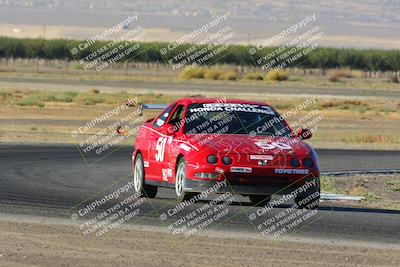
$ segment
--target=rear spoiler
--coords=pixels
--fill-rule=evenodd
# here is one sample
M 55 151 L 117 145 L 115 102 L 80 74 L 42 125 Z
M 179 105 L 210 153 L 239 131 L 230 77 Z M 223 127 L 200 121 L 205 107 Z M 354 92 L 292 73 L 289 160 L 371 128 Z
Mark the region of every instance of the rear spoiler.
M 141 106 L 140 106 L 142 110 L 147 109 L 164 109 L 169 106 L 165 104 L 141 104 Z
M 169 106 L 165 104 L 141 104 L 140 107 L 141 112 L 140 115 L 141 116 L 143 115 L 143 111 L 148 109 L 163 110 Z
M 163 110 L 169 106 L 165 104 L 141 104 L 139 107 L 140 111 L 139 116 L 143 116 L 143 114 L 144 110 L 151 109 L 158 110 Z M 121 126 L 118 126 L 116 130 L 117 133 L 123 135 L 128 135 L 128 132 L 124 130 L 123 130 Z M 128 106 L 132 106 L 134 105 L 130 105 Z

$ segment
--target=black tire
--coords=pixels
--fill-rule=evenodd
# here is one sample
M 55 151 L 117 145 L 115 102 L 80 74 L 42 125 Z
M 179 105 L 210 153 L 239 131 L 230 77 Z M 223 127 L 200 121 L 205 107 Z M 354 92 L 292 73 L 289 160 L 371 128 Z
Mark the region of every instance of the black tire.
M 140 196 L 149 198 L 153 198 L 157 196 L 158 187 L 150 185 L 146 185 L 145 182 L 145 173 L 142 154 L 138 153 L 135 158 L 135 162 L 133 171 L 134 181 L 134 188 L 135 192 L 140 194 Z
M 145 197 L 150 198 L 155 198 L 157 194 L 158 190 L 158 187 L 157 186 L 149 185 L 145 184 L 144 187 L 144 188 L 143 192 Z
M 250 201 L 253 206 L 263 206 L 267 205 L 270 201 L 271 199 L 271 195 L 249 195 L 249 197 Z
M 297 205 L 299 209 L 303 209 L 314 210 L 318 208 L 320 200 L 320 191 L 319 180 L 317 180 L 317 186 L 314 186 L 307 189 L 306 192 L 300 194 L 296 197 L 295 198 L 295 202 Z

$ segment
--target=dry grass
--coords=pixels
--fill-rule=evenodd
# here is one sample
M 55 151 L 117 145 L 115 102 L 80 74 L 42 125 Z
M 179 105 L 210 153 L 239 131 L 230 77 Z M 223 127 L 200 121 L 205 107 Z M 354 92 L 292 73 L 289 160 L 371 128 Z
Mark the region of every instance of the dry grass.
M 199 83 L 198 79 L 202 79 L 202 83 L 206 84 L 221 83 L 226 81 L 212 80 L 207 80 L 201 77 L 204 73 L 199 71 L 200 78 L 189 78 L 193 75 L 186 76 L 184 72 L 180 73 L 167 66 L 159 68 L 146 67 L 134 68 L 129 68 L 125 72 L 123 68 L 117 68 L 110 70 L 105 70 L 100 72 L 79 70 L 65 70 L 64 62 L 60 65 L 47 67 L 44 66 L 40 71 L 35 70 L 35 66 L 15 67 L 15 71 L 1 72 L 0 66 L 0 79 L 4 78 L 19 81 L 25 78 L 35 80 L 48 81 L 51 83 L 68 83 L 73 82 L 82 83 L 82 81 L 92 82 L 98 84 L 102 81 L 115 81 L 120 83 L 124 83 L 128 86 L 135 82 L 148 82 L 148 81 L 174 84 L 175 83 L 182 83 L 182 79 L 187 83 Z M 368 90 L 372 92 L 379 91 L 394 91 L 398 92 L 400 88 L 398 83 L 392 82 L 387 74 L 380 78 L 360 78 L 344 79 L 339 83 L 332 83 L 325 76 L 321 76 L 318 71 L 314 74 L 308 73 L 305 77 L 299 70 L 287 69 L 289 76 L 288 80 L 277 83 L 273 82 L 269 82 L 262 84 L 268 87 L 289 87 L 294 86 L 308 88 L 317 88 L 322 92 L 326 89 L 335 89 L 339 90 L 356 89 Z M 244 72 L 240 72 L 235 82 L 241 83 L 245 86 L 250 83 L 264 83 L 261 79 L 255 76 L 255 80 L 246 79 L 247 74 L 251 75 L 254 71 L 245 69 Z M 236 66 L 216 65 L 211 69 L 220 69 L 224 71 L 228 69 L 236 69 Z M 266 80 L 265 73 L 259 72 L 263 75 L 263 80 Z
M 94 88 L 84 92 L 78 92 L 64 91 L 60 92 L 52 91 L 30 91 L 8 90 L 0 92 L 0 104 L 4 105 L 21 106 L 35 106 L 42 107 L 58 103 L 70 103 L 76 105 L 85 105 L 108 104 L 112 105 L 121 103 L 132 97 L 138 97 L 140 102 L 157 103 L 167 103 L 175 99 L 185 97 L 184 95 L 177 95 L 156 93 L 142 94 L 134 94 L 123 91 L 112 93 L 104 93 Z M 396 100 L 369 100 L 337 99 L 316 99 L 315 104 L 311 104 L 306 107 L 307 112 L 318 108 L 325 112 L 344 112 L 348 111 L 352 114 L 356 113 L 361 114 L 367 119 L 379 114 L 390 115 L 399 113 L 400 102 Z M 266 95 L 264 96 L 250 96 L 245 98 L 265 101 L 280 111 L 293 108 L 305 101 L 305 99 L 297 98 L 275 98 Z M 234 79 L 237 74 L 227 72 L 227 79 Z M 236 97 L 231 94 L 223 94 L 227 97 Z
M 321 191 L 327 193 L 334 193 L 347 195 L 364 197 L 365 199 L 360 202 L 350 202 L 344 204 L 349 204 L 359 206 L 388 209 L 393 209 L 400 210 L 400 175 L 396 174 L 390 175 L 359 175 L 349 176 L 331 177 L 321 176 Z M 338 206 L 344 202 L 337 202 Z
M 366 189 L 365 188 L 360 186 L 357 186 L 352 188 L 348 191 L 350 195 L 355 196 L 362 196 L 366 193 Z
M 220 79 L 220 78 L 223 73 L 221 70 L 215 69 L 208 69 L 206 70 L 205 70 L 204 74 L 204 78 L 210 80 L 216 80 Z
M 198 67 L 194 67 L 192 68 L 186 69 L 182 71 L 179 75 L 179 79 L 183 80 L 196 79 L 218 80 L 227 80 L 232 81 L 237 80 L 239 76 L 237 72 L 236 71 L 227 69 L 228 70 L 224 70 L 217 68 L 208 68 Z
M 51 122 L 53 120 L 82 121 L 82 122 L 90 120 L 102 113 L 106 112 L 129 99 L 137 98 L 138 103 L 169 103 L 176 99 L 193 95 L 153 94 L 135 94 L 124 92 L 111 93 L 69 92 L 23 91 L 4 91 L 0 93 L 0 103 L 1 107 L 0 118 L 8 120 L 33 119 L 32 124 L 27 124 L 23 132 L 19 132 L 22 127 L 17 127 L 14 132 L 10 132 L 10 125 L 0 125 L 1 136 L 0 141 L 21 141 L 26 142 L 32 139 L 48 142 L 56 140 L 50 135 L 58 135 L 56 142 L 69 142 L 63 133 L 68 132 L 55 127 Z M 299 118 L 308 114 L 313 110 L 317 108 L 321 110 L 324 116 L 322 120 L 316 123 L 317 131 L 308 142 L 316 148 L 338 148 L 393 149 L 400 148 L 400 125 L 396 122 L 400 121 L 399 102 L 394 100 L 376 101 L 359 101 L 340 99 L 323 99 L 308 107 L 294 116 L 287 118 L 288 122 L 296 129 L 300 127 L 308 127 L 306 123 L 294 125 Z M 246 99 L 264 101 L 278 110 L 282 114 L 302 103 L 305 99 L 298 98 L 274 97 L 270 95 L 251 95 L 242 97 Z M 35 119 L 49 119 L 42 125 L 36 125 Z M 235 98 L 232 94 L 223 94 L 222 97 Z M 33 99 L 41 102 L 36 103 Z M 220 95 L 213 95 L 214 98 Z M 381 111 L 386 108 L 386 112 Z
M 17 91 L 19 90 L 0 92 L 0 104 L 4 105 L 28 107 L 34 106 L 42 108 L 52 106 L 57 103 L 62 104 L 69 103 L 73 105 L 81 106 L 85 105 L 92 106 L 98 104 L 116 105 L 123 103 L 127 100 L 137 97 L 139 103 L 152 103 L 169 102 L 178 97 L 174 96 L 159 94 L 139 94 L 133 95 L 123 91 L 115 93 L 102 93 L 94 88 L 86 92 L 74 92 L 32 91 Z
M 264 75 L 262 73 L 258 72 L 251 72 L 244 75 L 243 79 L 248 80 L 257 80 L 261 81 L 264 80 Z
M 400 81 L 398 77 L 397 76 L 393 76 L 390 80 L 392 83 L 396 83 L 396 84 L 400 83 Z
M 309 109 L 313 109 L 317 108 L 326 111 L 336 110 L 339 111 L 348 111 L 355 112 L 361 114 L 366 114 L 369 112 L 382 113 L 386 114 L 395 113 L 399 113 L 399 107 L 400 103 L 397 99 L 379 100 L 368 100 L 342 99 L 317 99 L 316 104 L 306 107 Z M 369 114 L 370 116 L 373 114 Z
M 221 74 L 221 77 L 220 75 L 219 80 L 226 80 L 233 81 L 238 79 L 238 73 L 236 71 L 230 70 L 228 71 L 227 71 Z
M 377 144 L 375 143 L 382 144 L 400 144 L 400 139 L 390 135 L 380 134 L 379 132 L 375 134 L 368 133 L 356 134 L 354 134 L 354 135 L 342 138 L 342 141 L 352 143 L 358 143 Z
M 192 67 L 194 68 L 189 68 L 182 71 L 181 72 L 178 77 L 178 78 L 183 80 L 194 79 L 203 79 L 205 74 L 205 69 L 200 67 Z
M 340 69 L 330 70 L 328 74 L 330 82 L 336 82 L 340 81 L 340 78 L 365 78 L 366 76 L 365 72 L 363 71 L 358 70 L 354 70 L 343 68 L 345 69 Z
M 278 70 L 272 70 L 268 71 L 266 75 L 266 79 L 270 81 L 284 81 L 288 80 L 288 75 L 286 71 L 282 69 Z

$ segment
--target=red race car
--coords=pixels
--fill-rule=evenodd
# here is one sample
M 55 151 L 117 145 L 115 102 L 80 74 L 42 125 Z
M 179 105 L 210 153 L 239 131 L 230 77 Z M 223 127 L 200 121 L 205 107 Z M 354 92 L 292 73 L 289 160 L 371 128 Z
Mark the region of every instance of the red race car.
M 314 208 L 318 205 L 320 188 L 319 177 L 320 172 L 316 153 L 310 146 L 301 140 L 311 138 L 311 130 L 301 129 L 295 134 L 284 119 L 270 106 L 262 102 L 220 99 L 188 98 L 179 100 L 169 105 L 155 118 L 148 119 L 140 128 L 132 156 L 132 164 L 135 190 L 150 198 L 156 197 L 158 187 L 174 188 L 176 198 L 180 201 L 211 188 L 217 193 L 231 192 L 249 197 L 253 204 L 267 203 L 273 194 L 293 194 L 296 203 L 302 208 Z M 157 108 L 157 106 L 143 105 L 144 108 Z

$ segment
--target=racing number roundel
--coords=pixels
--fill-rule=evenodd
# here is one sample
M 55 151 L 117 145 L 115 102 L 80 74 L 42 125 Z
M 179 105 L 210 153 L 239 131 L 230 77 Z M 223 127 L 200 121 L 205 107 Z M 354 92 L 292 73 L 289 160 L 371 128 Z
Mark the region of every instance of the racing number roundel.
M 155 155 L 156 161 L 162 162 L 164 159 L 165 145 L 167 141 L 167 137 L 159 137 L 157 141 L 156 148 L 156 157 Z
M 293 148 L 289 145 L 281 142 L 269 142 L 264 140 L 260 140 L 262 141 L 255 142 L 256 145 L 263 149 L 268 150 L 272 150 L 277 148 L 280 149 L 285 150 L 289 150 Z

